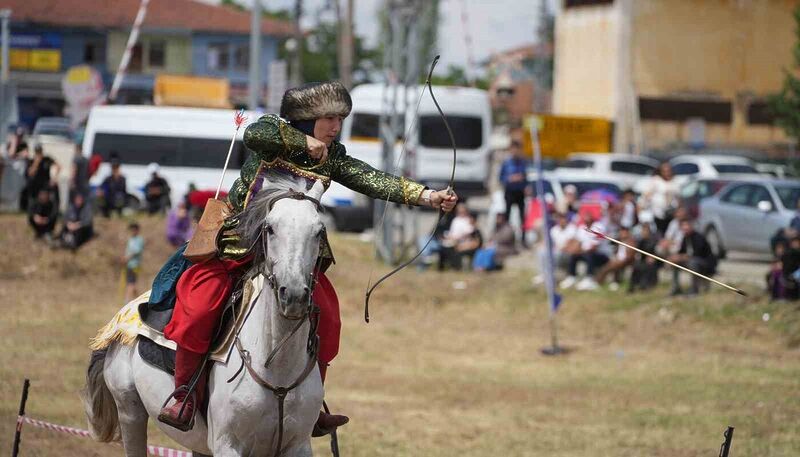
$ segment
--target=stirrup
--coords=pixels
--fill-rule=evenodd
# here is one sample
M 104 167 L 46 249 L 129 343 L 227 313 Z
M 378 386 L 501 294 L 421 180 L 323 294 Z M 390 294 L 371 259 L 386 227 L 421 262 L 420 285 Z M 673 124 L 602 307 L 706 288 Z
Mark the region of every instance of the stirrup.
M 184 384 L 174 390 L 167 398 L 162 405 L 161 410 L 157 418 L 161 422 L 183 432 L 186 432 L 192 429 L 195 423 L 195 418 L 197 411 L 196 391 L 188 395 L 185 395 L 180 409 L 178 412 L 177 420 L 172 420 L 172 417 L 161 413 L 172 399 L 177 400 L 177 395 L 181 393 L 187 394 L 190 388 Z M 189 401 L 192 401 L 193 407 L 192 416 L 188 422 L 181 422 L 180 420 Z

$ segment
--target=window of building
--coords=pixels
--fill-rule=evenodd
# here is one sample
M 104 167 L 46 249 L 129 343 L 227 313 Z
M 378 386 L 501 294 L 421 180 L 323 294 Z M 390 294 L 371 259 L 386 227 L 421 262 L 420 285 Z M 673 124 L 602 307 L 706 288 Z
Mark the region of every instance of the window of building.
M 480 117 L 458 116 L 447 116 L 448 123 L 453 131 L 456 143 L 456 147 L 460 149 L 478 149 L 483 143 L 483 131 L 482 120 Z M 419 121 L 419 141 L 422 146 L 426 147 L 435 148 L 452 149 L 452 145 L 445 125 L 441 117 L 437 115 L 435 116 L 420 116 Z
M 613 4 L 613 0 L 565 0 L 564 4 L 565 8 L 570 8 L 583 6 L 600 5 L 608 5 Z
M 151 41 L 149 44 L 148 51 L 149 67 L 161 68 L 165 67 L 166 47 L 166 43 L 163 41 Z
M 773 125 L 774 121 L 774 117 L 767 104 L 761 100 L 756 102 L 750 103 L 747 109 L 747 122 L 752 125 Z
M 103 44 L 99 42 L 87 41 L 84 46 L 84 51 L 83 62 L 90 65 L 103 63 L 104 57 L 102 52 L 103 48 Z
M 247 71 L 249 68 L 249 45 L 244 44 L 235 46 L 234 51 L 234 69 L 240 71 Z
M 699 117 L 710 123 L 730 124 L 732 120 L 732 102 L 722 101 L 698 100 L 687 100 L 664 98 L 657 98 L 639 97 L 639 108 L 641 119 L 646 120 L 671 121 L 683 122 L 690 118 Z
M 226 43 L 212 43 L 208 45 L 207 58 L 208 69 L 214 71 L 226 71 L 229 69 L 230 61 L 230 46 Z
M 128 71 L 132 73 L 138 73 L 142 71 L 143 67 L 143 51 L 141 43 L 134 46 L 131 52 L 130 60 L 128 66 Z

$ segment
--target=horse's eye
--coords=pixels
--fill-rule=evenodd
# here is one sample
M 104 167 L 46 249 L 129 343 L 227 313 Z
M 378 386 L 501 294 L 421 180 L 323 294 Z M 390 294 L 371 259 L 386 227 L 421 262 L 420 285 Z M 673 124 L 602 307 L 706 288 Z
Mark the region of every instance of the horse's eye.
M 273 236 L 274 234 L 274 230 L 272 226 L 268 224 L 266 226 L 266 230 L 268 234 L 268 235 Z

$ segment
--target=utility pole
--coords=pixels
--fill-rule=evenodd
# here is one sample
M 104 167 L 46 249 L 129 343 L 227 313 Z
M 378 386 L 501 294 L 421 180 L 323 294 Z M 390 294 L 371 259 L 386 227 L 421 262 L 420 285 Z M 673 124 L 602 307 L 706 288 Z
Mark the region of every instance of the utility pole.
M 339 69 L 340 79 L 342 83 L 348 90 L 352 88 L 353 82 L 352 78 L 353 68 L 354 43 L 353 36 L 353 22 L 354 0 L 345 0 L 346 6 L 343 16 L 340 18 L 340 30 Z M 336 0 L 338 6 L 339 0 Z
M 248 108 L 254 111 L 258 109 L 262 90 L 260 66 L 261 42 L 262 44 L 261 33 L 261 4 L 260 0 L 255 0 L 252 7 L 250 40 L 249 59 L 249 81 Z
M 426 3 L 420 0 L 387 0 L 388 24 L 389 28 L 383 35 L 383 57 L 384 83 L 382 99 L 383 105 L 379 124 L 383 155 L 383 169 L 389 173 L 398 174 L 398 170 L 402 170 L 401 174 L 413 177 L 415 171 L 413 155 L 416 127 L 417 121 L 408 117 L 407 113 L 414 110 L 415 106 L 410 106 L 409 99 L 416 99 L 422 89 L 418 84 L 420 74 L 419 51 L 421 23 L 420 13 L 425 11 Z M 384 200 L 375 201 L 374 226 L 378 240 L 376 247 L 378 257 L 389 263 L 395 263 L 399 260 L 396 245 L 407 242 L 406 231 L 412 214 L 393 210 L 387 210 L 388 203 Z M 397 143 L 401 138 L 403 142 L 401 152 L 405 157 L 396 157 Z M 423 14 L 423 19 L 429 15 Z
M 9 56 L 10 36 L 10 29 L 9 25 L 11 16 L 11 9 L 0 9 L 1 32 L 0 36 L 2 40 L 2 46 L 0 50 L 0 58 L 2 58 L 2 66 L 0 69 L 0 138 L 5 146 L 5 139 L 8 129 L 7 123 L 9 116 L 8 108 L 12 105 L 8 99 L 12 91 L 9 90 L 10 68 Z
M 302 74 L 303 71 L 302 66 L 303 42 L 303 35 L 300 26 L 300 21 L 303 9 L 303 0 L 295 0 L 294 22 L 295 28 L 294 34 L 295 46 L 293 57 L 293 67 L 291 73 L 290 86 L 295 87 L 302 85 Z

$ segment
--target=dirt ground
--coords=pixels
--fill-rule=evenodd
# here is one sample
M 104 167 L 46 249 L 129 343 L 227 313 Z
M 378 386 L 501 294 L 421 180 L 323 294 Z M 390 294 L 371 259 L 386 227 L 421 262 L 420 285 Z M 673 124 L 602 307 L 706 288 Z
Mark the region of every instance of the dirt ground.
M 370 270 L 377 277 L 389 269 L 372 261 L 371 246 L 352 237 L 334 235 L 332 241 L 338 263 L 330 272 L 342 304 L 343 335 L 340 353 L 329 371 L 326 396 L 332 408 L 349 415 L 352 421 L 340 432 L 342 456 L 716 456 L 727 424 L 736 427 L 731 456 L 800 456 L 800 309 L 794 304 L 771 304 L 754 288 L 749 299 L 716 289 L 698 299 L 668 299 L 664 287 L 652 293 L 628 296 L 621 292 L 567 293 L 557 319 L 561 340 L 572 352 L 557 358 L 543 357 L 538 350 L 550 341 L 544 291 L 531 287 L 530 272 L 515 269 L 494 274 L 415 272 L 412 267 L 388 280 L 371 299 L 372 324 L 363 323 L 363 296 Z M 27 409 L 29 416 L 84 429 L 85 420 L 79 398 L 88 356 L 87 342 L 121 305 L 119 257 L 125 246 L 125 220 L 98 220 L 99 236 L 77 254 L 52 250 L 33 240 L 21 216 L 0 216 L 0 453 L 10 450 L 22 381 L 26 376 L 33 382 Z M 23 433 L 22 456 L 91 456 L 122 455 L 119 447 L 27 427 Z M 147 249 L 141 283 L 145 288 L 172 250 L 163 239 L 163 219 L 142 217 Z M 329 455 L 326 439 L 315 441 L 316 455 Z M 170 440 L 155 432 L 150 443 L 175 446 Z

